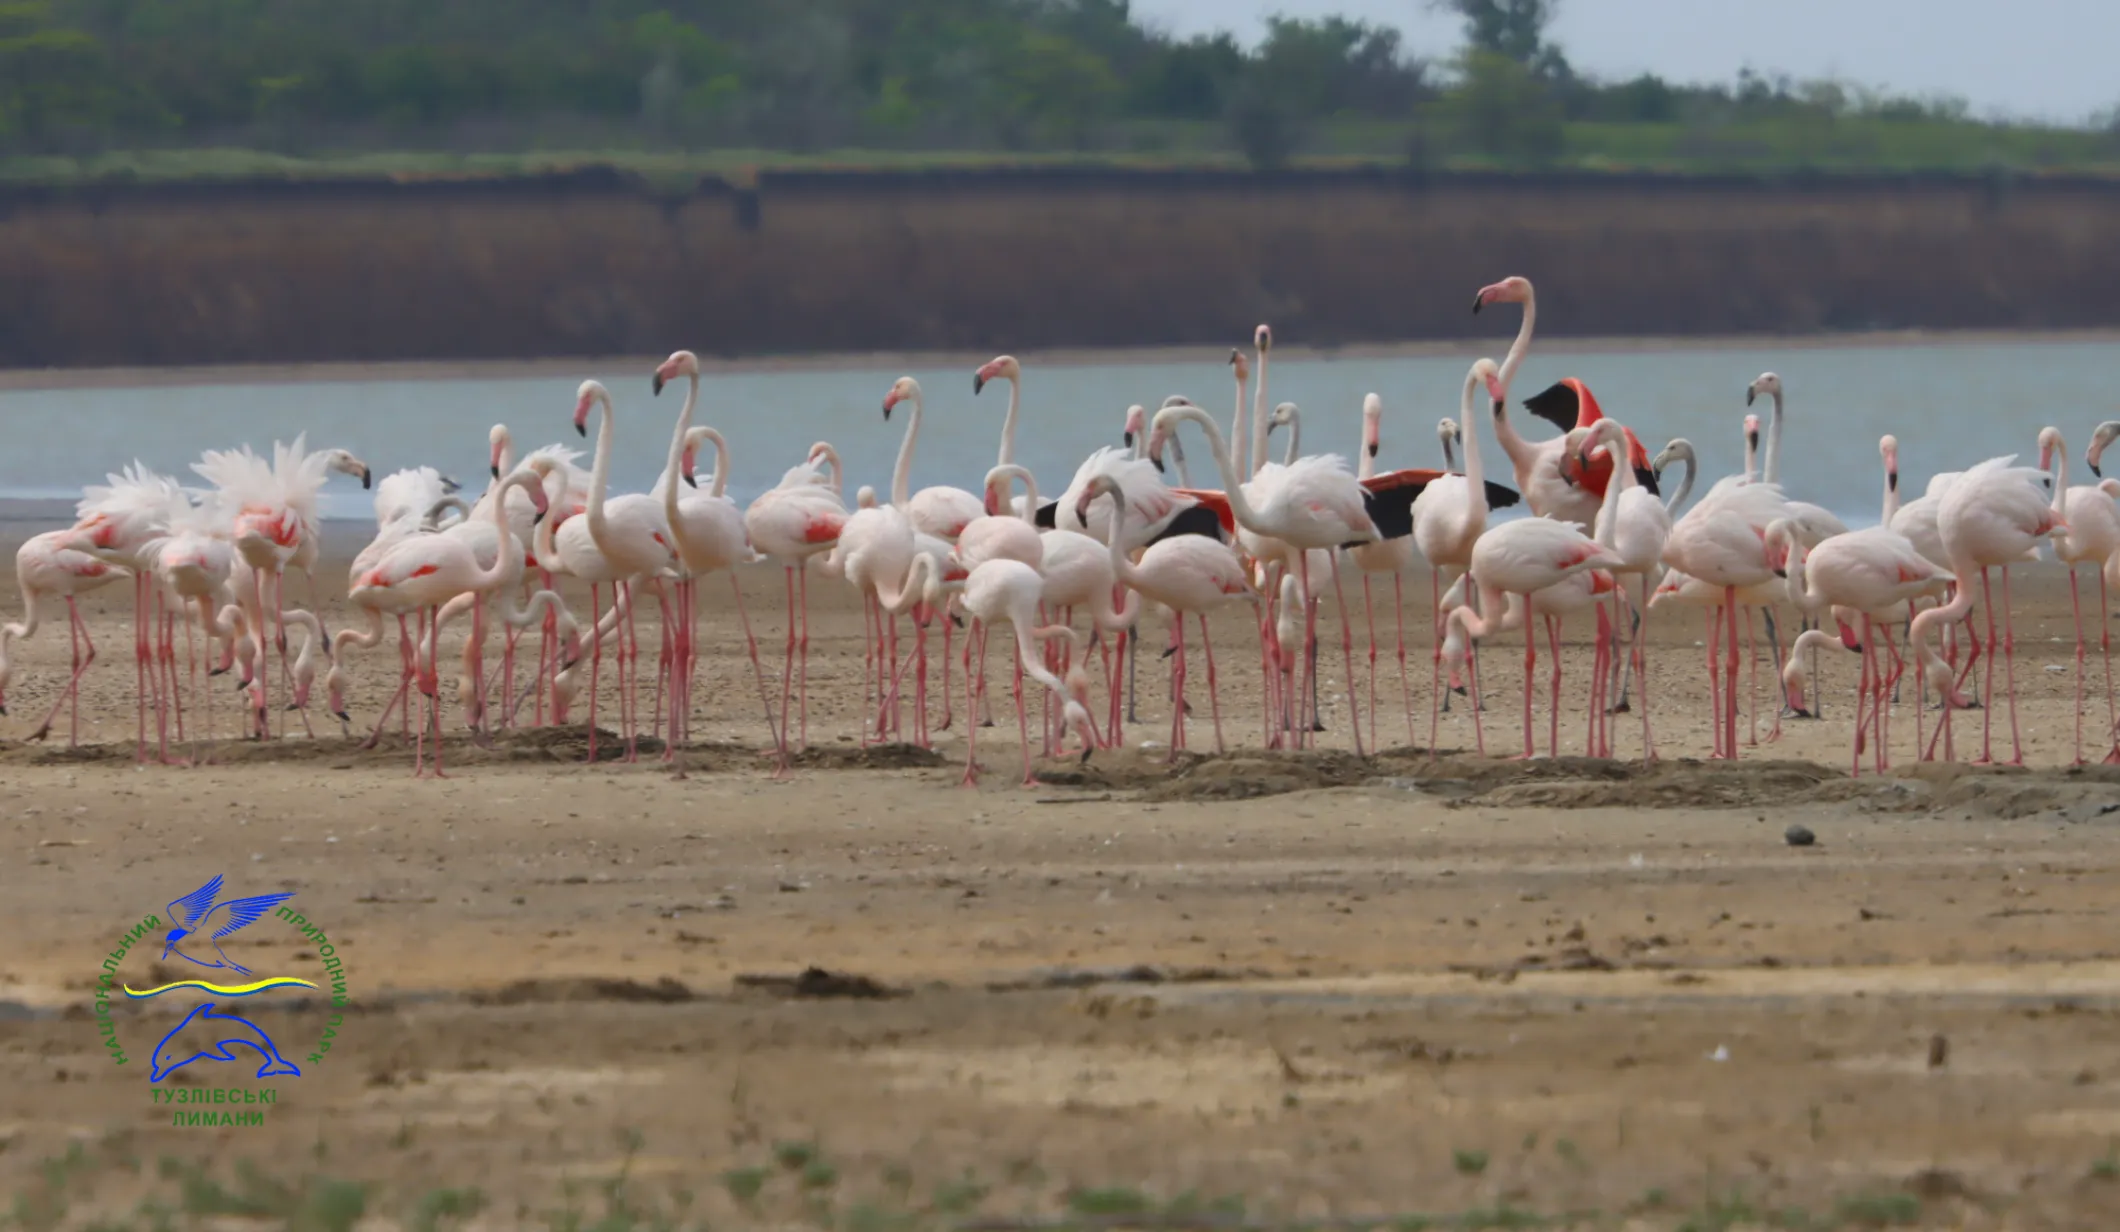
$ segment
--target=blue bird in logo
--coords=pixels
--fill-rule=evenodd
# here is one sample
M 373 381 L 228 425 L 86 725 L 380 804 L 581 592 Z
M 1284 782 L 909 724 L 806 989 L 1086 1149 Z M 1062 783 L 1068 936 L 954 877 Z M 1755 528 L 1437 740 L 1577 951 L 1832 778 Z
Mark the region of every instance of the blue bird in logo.
M 279 893 L 234 899 L 219 903 L 215 901 L 223 885 L 223 876 L 217 875 L 202 887 L 171 902 L 168 907 L 172 921 L 181 921 L 181 926 L 173 924 L 165 940 L 164 959 L 174 954 L 201 967 L 224 969 L 246 975 L 253 974 L 250 970 L 226 955 L 219 942 L 263 916 L 277 904 L 294 896 L 291 892 Z M 211 946 L 220 961 L 204 961 L 177 947 L 186 937 Z

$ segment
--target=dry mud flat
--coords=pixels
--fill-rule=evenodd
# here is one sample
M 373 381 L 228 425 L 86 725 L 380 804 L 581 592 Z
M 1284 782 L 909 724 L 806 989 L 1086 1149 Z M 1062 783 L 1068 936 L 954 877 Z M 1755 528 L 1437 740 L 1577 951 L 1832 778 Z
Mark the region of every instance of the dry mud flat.
M 640 768 L 562 765 L 551 735 L 464 753 L 461 780 L 415 784 L 396 753 L 292 742 L 193 772 L 131 769 L 114 753 L 9 752 L 0 796 L 0 874 L 9 890 L 0 978 L 0 1174 L 31 1225 L 155 1224 L 138 1206 L 307 1226 L 516 1226 L 579 1222 L 942 1227 L 1034 1216 L 1179 1227 L 1426 1215 L 1440 1226 L 2105 1228 L 2120 1216 L 2120 848 L 2115 773 L 1936 770 L 1872 782 L 1799 761 L 1657 766 L 1242 754 L 1166 767 L 1136 754 L 1050 765 L 1043 790 L 958 792 L 937 756 L 876 749 L 775 785 L 746 751 L 705 749 L 685 781 Z M 97 963 L 128 926 L 219 872 L 235 894 L 286 891 L 337 948 L 352 991 L 331 1053 L 280 1089 L 261 1126 L 176 1127 L 135 1064 L 111 1065 L 89 1006 Z M 256 970 L 301 969 L 312 948 L 284 933 L 231 939 L 228 954 Z M 334 1009 L 318 1000 L 255 1011 L 277 1038 L 313 1040 Z M 174 1014 L 120 1009 L 126 1039 L 166 1032 Z

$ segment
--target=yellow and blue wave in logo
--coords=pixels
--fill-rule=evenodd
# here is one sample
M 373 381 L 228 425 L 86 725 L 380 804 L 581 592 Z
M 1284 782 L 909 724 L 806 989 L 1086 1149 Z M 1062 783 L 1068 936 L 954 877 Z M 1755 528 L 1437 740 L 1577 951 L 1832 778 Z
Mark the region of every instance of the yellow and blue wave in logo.
M 236 998 L 246 997 L 277 988 L 295 987 L 313 989 L 318 986 L 312 982 L 292 977 L 275 977 L 238 985 L 220 985 L 201 980 L 182 980 L 143 990 L 136 990 L 127 985 L 120 986 L 125 995 L 132 999 L 146 999 L 179 989 L 193 989 L 216 996 Z

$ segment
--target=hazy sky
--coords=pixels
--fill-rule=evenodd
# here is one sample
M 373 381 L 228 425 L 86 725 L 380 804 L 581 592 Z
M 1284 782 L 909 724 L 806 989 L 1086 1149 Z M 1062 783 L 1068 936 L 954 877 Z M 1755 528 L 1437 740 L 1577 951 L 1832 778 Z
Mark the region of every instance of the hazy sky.
M 2073 121 L 2120 103 L 2120 77 L 2112 72 L 2113 50 L 2120 47 L 2120 4 L 2112 0 L 1563 0 L 1555 35 L 1578 70 L 1605 78 L 1650 71 L 1675 80 L 1728 81 L 1743 67 L 1798 77 L 1833 77 L 1919 95 L 1951 93 L 1967 98 L 1977 115 L 1996 111 Z M 1132 0 L 1136 15 L 1185 34 L 1232 27 L 1247 44 L 1258 38 L 1266 14 L 1312 17 L 1335 13 L 1398 26 L 1420 55 L 1442 55 L 1460 43 L 1460 29 L 1455 19 L 1429 11 L 1425 0 Z

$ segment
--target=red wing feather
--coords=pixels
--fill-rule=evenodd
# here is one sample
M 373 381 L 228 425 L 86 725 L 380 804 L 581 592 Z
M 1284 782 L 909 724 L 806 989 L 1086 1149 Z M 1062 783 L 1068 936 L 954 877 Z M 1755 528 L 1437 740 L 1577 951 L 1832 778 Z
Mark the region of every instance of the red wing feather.
M 1404 487 L 1424 487 L 1450 473 L 1442 470 L 1416 468 L 1393 471 L 1359 481 L 1362 487 L 1371 492 L 1378 493 Z
M 1235 519 L 1226 494 L 1219 491 L 1184 489 L 1171 489 L 1177 495 L 1190 498 L 1213 512 L 1227 534 L 1234 535 L 1237 529 Z

